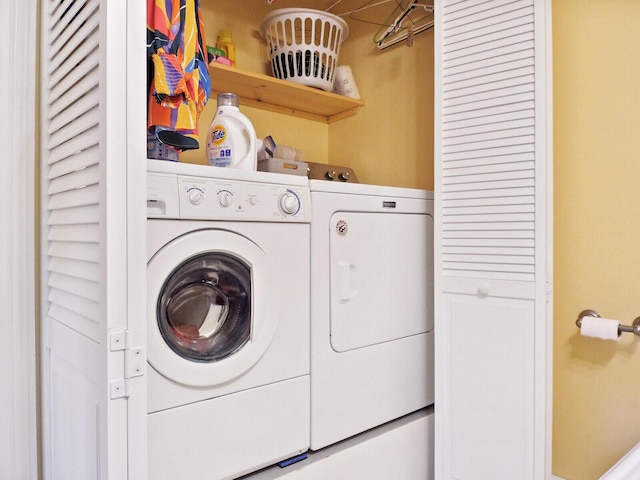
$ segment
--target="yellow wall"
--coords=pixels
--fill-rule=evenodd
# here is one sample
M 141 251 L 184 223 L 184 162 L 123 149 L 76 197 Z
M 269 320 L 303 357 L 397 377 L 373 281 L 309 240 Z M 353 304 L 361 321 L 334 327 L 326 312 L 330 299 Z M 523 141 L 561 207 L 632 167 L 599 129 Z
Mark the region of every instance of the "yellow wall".
M 628 333 L 617 343 L 581 337 L 574 323 L 581 309 L 593 308 L 603 316 L 622 320 L 628 324 L 640 313 L 640 200 L 638 187 L 640 179 L 640 32 L 640 2 L 636 0 L 605 2 L 578 0 L 557 0 L 553 2 L 554 110 L 555 251 L 553 472 L 569 480 L 596 479 L 634 444 L 640 441 L 640 341 Z
M 433 99 L 433 29 L 415 36 L 413 48 L 399 45 L 381 51 L 373 44 L 373 37 L 378 27 L 363 22 L 349 21 L 350 34 L 340 55 L 340 64 L 351 65 L 359 91 L 367 105 L 355 116 L 329 126 L 329 147 L 330 163 L 339 163 L 348 158 L 361 182 L 407 187 L 433 189 L 434 170 L 433 163 L 434 108 Z M 365 2 L 359 1 L 355 5 L 360 5 Z
M 251 119 L 259 139 L 271 134 L 278 143 L 292 145 L 302 150 L 309 161 L 351 166 L 362 183 L 433 189 L 433 32 L 427 32 L 416 37 L 414 47 L 397 46 L 380 53 L 371 40 L 379 27 L 347 19 L 351 31 L 343 46 L 338 63 L 351 65 L 362 97 L 366 105 L 357 115 L 330 125 L 260 110 L 240 105 L 241 111 Z M 265 43 L 257 31 L 266 14 L 277 9 L 297 6 L 325 9 L 332 3 L 324 0 L 280 0 L 270 7 L 264 0 L 215 0 L 215 2 L 202 2 L 208 44 L 215 44 L 217 32 L 222 28 L 232 29 L 239 68 L 271 75 Z M 212 98 L 201 115 L 199 128 L 201 145 L 205 144 L 206 133 L 215 112 L 215 98 Z M 206 163 L 205 151 L 202 147 L 197 151 L 183 153 L 179 160 L 194 163 Z M 346 0 L 340 4 L 341 12 L 363 3 L 359 0 Z

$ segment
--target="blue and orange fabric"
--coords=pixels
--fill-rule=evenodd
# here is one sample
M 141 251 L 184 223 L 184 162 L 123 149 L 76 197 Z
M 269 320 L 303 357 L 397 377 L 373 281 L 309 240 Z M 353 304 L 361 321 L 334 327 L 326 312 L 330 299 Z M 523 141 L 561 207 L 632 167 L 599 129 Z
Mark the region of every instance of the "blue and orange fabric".
M 209 98 L 211 85 L 209 78 L 204 24 L 202 18 L 199 0 L 147 0 L 147 43 L 149 96 L 148 109 L 148 131 L 154 135 L 166 129 L 193 140 L 185 142 L 196 146 L 191 147 L 183 146 L 177 148 L 198 148 L 198 117 Z

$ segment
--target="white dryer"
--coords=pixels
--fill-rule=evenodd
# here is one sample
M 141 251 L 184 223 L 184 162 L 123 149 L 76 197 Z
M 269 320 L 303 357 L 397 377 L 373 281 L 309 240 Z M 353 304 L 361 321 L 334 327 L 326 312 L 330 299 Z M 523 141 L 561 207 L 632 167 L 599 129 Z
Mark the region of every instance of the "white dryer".
M 311 236 L 311 448 L 316 450 L 422 408 L 433 403 L 433 193 L 420 190 L 316 180 L 310 180 L 313 218 Z
M 160 480 L 195 478 L 202 480 L 231 479 L 309 450 L 309 234 L 309 192 L 306 178 L 149 160 L 148 173 L 148 425 L 149 479 Z

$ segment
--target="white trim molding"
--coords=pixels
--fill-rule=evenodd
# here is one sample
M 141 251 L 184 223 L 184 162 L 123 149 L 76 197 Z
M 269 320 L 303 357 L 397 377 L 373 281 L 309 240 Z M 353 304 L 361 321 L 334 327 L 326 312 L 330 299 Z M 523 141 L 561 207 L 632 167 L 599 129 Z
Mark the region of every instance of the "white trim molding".
M 38 466 L 36 361 L 35 268 L 35 153 L 37 4 L 35 0 L 1 0 L 5 26 L 0 30 L 0 42 L 3 46 L 3 67 L 0 71 L 0 83 L 8 88 L 0 123 L 0 129 L 5 135 L 0 162 L 0 248 L 4 260 L 0 273 L 0 478 L 34 480 L 38 478 Z

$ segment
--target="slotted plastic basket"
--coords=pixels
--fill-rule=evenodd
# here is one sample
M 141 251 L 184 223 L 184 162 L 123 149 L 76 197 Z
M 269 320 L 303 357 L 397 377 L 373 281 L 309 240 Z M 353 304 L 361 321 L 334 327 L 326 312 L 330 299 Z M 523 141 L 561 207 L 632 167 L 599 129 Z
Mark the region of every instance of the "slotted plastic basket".
M 338 60 L 341 43 L 348 37 L 348 28 L 346 22 L 337 16 L 323 11 L 299 8 L 287 8 L 274 11 L 265 17 L 261 26 L 261 33 L 267 44 L 274 77 L 325 90 L 332 91 L 333 79 Z

